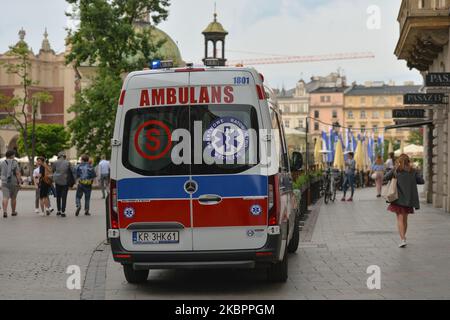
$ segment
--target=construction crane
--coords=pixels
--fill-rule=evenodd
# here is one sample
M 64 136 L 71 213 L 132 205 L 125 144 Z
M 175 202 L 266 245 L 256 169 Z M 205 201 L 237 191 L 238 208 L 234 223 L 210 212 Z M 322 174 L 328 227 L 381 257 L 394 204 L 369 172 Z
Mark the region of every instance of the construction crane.
M 228 66 L 233 66 L 238 65 L 249 66 L 262 65 L 279 64 L 302 63 L 310 62 L 333 61 L 346 60 L 369 59 L 374 59 L 375 55 L 370 52 L 363 52 L 359 53 L 344 53 L 332 54 L 320 55 L 298 56 L 287 56 L 270 54 L 272 55 L 272 57 L 251 59 L 231 60 L 227 62 Z

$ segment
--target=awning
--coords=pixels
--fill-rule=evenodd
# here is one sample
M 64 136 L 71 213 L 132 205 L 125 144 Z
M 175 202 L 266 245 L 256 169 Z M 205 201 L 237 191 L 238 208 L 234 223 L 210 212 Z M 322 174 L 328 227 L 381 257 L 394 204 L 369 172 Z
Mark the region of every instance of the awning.
M 428 121 L 423 121 L 417 122 L 400 124 L 396 125 L 393 125 L 385 127 L 385 131 L 390 130 L 402 128 L 415 128 L 429 125 L 433 125 L 433 120 L 426 120 Z

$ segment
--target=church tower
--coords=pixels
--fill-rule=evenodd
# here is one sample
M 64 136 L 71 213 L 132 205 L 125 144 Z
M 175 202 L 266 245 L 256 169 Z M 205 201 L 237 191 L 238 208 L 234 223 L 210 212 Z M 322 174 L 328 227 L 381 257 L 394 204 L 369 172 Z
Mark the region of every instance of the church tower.
M 228 34 L 228 32 L 223 28 L 222 24 L 217 21 L 217 14 L 215 10 L 214 15 L 214 19 L 202 33 L 205 38 L 205 57 L 203 60 L 204 64 L 206 59 L 219 59 L 219 66 L 225 66 L 227 61 L 225 57 L 225 39 Z M 209 48 L 211 44 L 212 48 Z

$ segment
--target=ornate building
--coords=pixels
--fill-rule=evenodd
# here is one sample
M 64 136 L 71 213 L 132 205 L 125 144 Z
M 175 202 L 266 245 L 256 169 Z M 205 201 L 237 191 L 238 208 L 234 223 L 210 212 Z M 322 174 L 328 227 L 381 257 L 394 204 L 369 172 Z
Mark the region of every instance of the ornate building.
M 424 77 L 428 72 L 450 72 L 450 51 L 449 47 L 450 33 L 450 0 L 403 0 L 398 17 L 400 28 L 400 37 L 395 52 L 398 59 L 406 60 L 409 67 L 419 70 Z M 449 118 L 449 105 L 444 106 L 434 106 L 427 111 L 428 119 L 433 121 L 433 125 L 425 127 L 425 151 L 424 172 L 426 180 L 425 193 L 428 201 L 438 208 L 443 208 L 450 213 L 450 164 L 448 153 L 450 137 Z M 424 88 L 423 92 L 441 92 L 450 93 L 450 88 Z
M 45 31 L 41 48 L 36 55 L 30 49 L 29 56 L 31 63 L 31 79 L 38 84 L 31 85 L 30 93 L 42 91 L 48 91 L 52 96 L 54 100 L 50 103 L 44 103 L 39 106 L 37 112 L 37 123 L 44 123 L 66 125 L 73 115 L 71 115 L 66 111 L 74 101 L 75 87 L 75 82 L 76 78 L 74 69 L 65 65 L 65 53 L 55 53 L 51 48 L 47 31 Z M 10 97 L 14 95 L 19 96 L 23 95 L 23 89 L 21 85 L 21 79 L 17 76 L 6 73 L 5 68 L 0 68 L 0 93 Z M 7 149 L 15 149 L 18 137 L 18 133 L 14 127 L 8 126 L 2 126 L 0 129 L 0 156 L 4 155 Z M 0 54 L 0 62 L 15 62 L 15 58 L 6 54 Z M 19 32 L 20 42 L 25 42 L 26 31 L 22 30 Z M 0 119 L 8 116 L 5 110 L 0 110 Z
M 302 130 L 306 130 L 306 124 L 309 108 L 309 92 L 311 91 L 312 87 L 311 83 L 307 83 L 303 80 L 300 80 L 297 84 L 295 88 L 288 90 L 284 90 L 278 91 L 278 102 L 281 109 L 283 113 L 283 118 L 284 124 L 286 128 Z

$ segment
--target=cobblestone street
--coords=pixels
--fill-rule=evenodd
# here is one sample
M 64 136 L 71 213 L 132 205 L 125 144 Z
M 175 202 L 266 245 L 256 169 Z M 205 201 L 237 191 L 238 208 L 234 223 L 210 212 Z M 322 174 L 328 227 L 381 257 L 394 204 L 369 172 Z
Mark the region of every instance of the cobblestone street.
M 216 299 L 432 299 L 450 299 L 450 233 L 450 215 L 425 205 L 418 213 L 410 218 L 409 245 L 406 249 L 399 249 L 394 216 L 386 211 L 386 206 L 382 200 L 375 199 L 373 189 L 358 190 L 355 203 L 318 204 L 313 209 L 302 233 L 301 247 L 296 255 L 291 255 L 289 262 L 289 281 L 285 284 L 274 284 L 266 282 L 264 271 L 232 271 L 228 270 L 194 271 L 152 271 L 148 282 L 144 285 L 130 285 L 125 282 L 121 266 L 113 262 L 108 247 L 100 245 L 105 239 L 103 203 L 99 193 L 95 193 L 93 203 L 93 217 L 74 217 L 73 212 L 65 221 L 54 216 L 46 217 L 35 215 L 30 207 L 35 193 L 23 191 L 20 195 L 19 217 L 0 221 L 0 299 Z M 77 265 L 81 267 L 83 290 L 67 290 L 66 285 L 67 276 L 66 270 L 69 265 Z M 367 268 L 372 265 L 381 267 L 381 290 L 368 290 L 366 283 L 368 277 Z M 69 198 L 69 204 L 73 203 L 73 192 Z
M 111 299 L 360 299 L 450 299 L 450 253 L 448 249 L 450 245 L 450 215 L 424 205 L 421 211 L 410 218 L 409 245 L 407 249 L 399 249 L 395 216 L 387 212 L 385 203 L 375 198 L 375 191 L 371 189 L 359 190 L 354 204 L 338 202 L 328 206 L 319 204 L 312 213 L 307 223 L 307 228 L 315 227 L 311 237 L 305 237 L 308 232 L 303 232 L 303 241 L 298 254 L 291 256 L 289 262 L 289 279 L 286 285 L 266 283 L 264 271 L 153 271 L 147 284 L 140 286 L 129 285 L 125 282 L 120 265 L 114 263 L 110 256 L 107 269 L 106 298 Z M 369 290 L 366 283 L 369 276 L 366 272 L 370 265 L 378 265 L 381 269 L 381 290 Z
M 19 217 L 0 220 L 0 299 L 80 299 L 80 290 L 67 290 L 66 281 L 69 276 L 66 272 L 68 266 L 73 265 L 80 266 L 83 278 L 94 249 L 105 239 L 105 226 L 104 203 L 99 192 L 94 192 L 91 204 L 92 217 L 86 217 L 82 214 L 77 219 L 74 214 L 75 200 L 74 201 L 75 191 L 69 192 L 67 219 L 57 218 L 54 213 L 49 218 L 34 213 L 34 199 L 35 193 L 31 191 L 20 191 L 18 201 Z M 56 205 L 54 198 L 51 198 L 52 204 Z

